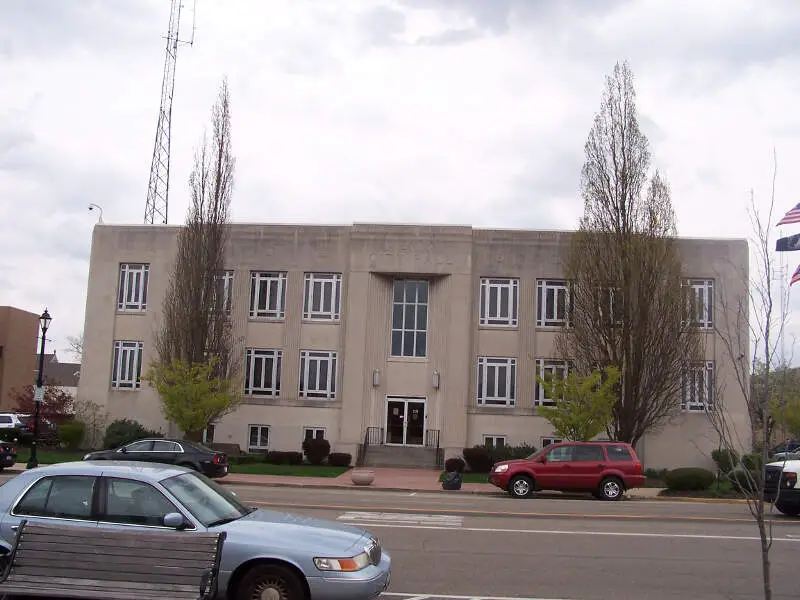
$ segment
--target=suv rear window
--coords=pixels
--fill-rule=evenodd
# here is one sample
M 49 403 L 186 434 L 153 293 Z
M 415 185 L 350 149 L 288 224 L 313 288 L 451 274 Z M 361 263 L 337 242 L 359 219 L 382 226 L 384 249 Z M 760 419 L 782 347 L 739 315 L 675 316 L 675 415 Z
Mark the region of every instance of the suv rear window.
M 606 447 L 609 460 L 613 462 L 633 461 L 633 458 L 627 446 L 619 445 L 610 445 Z

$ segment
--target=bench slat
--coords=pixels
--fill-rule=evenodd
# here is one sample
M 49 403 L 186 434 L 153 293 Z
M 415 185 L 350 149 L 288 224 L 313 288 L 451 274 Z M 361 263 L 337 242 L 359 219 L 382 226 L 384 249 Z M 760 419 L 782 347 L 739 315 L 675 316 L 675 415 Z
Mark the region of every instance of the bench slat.
M 24 565 L 29 562 L 56 566 L 62 566 L 80 569 L 110 568 L 148 566 L 155 562 L 164 567 L 176 566 L 186 569 L 204 570 L 213 567 L 213 557 L 204 556 L 200 558 L 186 557 L 182 554 L 178 557 L 174 552 L 168 556 L 159 557 L 157 561 L 151 556 L 144 557 L 136 555 L 111 555 L 76 553 L 60 553 L 54 549 L 32 552 L 30 548 L 20 548 L 16 556 L 17 563 Z
M 31 553 L 35 555 L 46 554 L 58 554 L 79 557 L 83 560 L 93 560 L 97 558 L 107 558 L 131 556 L 141 556 L 142 552 L 146 552 L 145 556 L 150 557 L 154 561 L 173 558 L 177 556 L 185 557 L 190 560 L 201 560 L 214 561 L 213 551 L 196 551 L 192 549 L 174 549 L 167 551 L 144 549 L 118 549 L 106 547 L 100 549 L 83 546 L 79 547 L 37 542 L 20 545 L 18 552 L 18 557 Z
M 114 539 L 119 537 L 120 532 L 124 531 L 126 539 L 133 539 L 139 537 L 149 540 L 162 538 L 167 539 L 174 539 L 178 537 L 190 537 L 200 540 L 204 539 L 211 540 L 218 534 L 206 532 L 181 531 L 162 528 L 140 526 L 143 528 L 118 529 L 90 526 L 45 524 L 27 522 L 24 532 L 31 534 L 38 533 L 51 534 L 55 533 L 67 537 L 74 537 L 94 540 L 108 538 Z
M 123 581 L 147 583 L 172 583 L 188 585 L 197 582 L 199 588 L 199 573 L 186 574 L 181 568 L 174 568 L 170 570 L 159 570 L 154 568 L 149 572 L 129 572 L 121 573 L 117 571 L 97 571 L 93 573 L 91 579 L 102 581 Z M 43 580 L 49 580 L 60 577 L 68 577 L 74 573 L 74 569 L 68 567 L 64 568 L 56 568 L 45 565 L 32 565 L 27 567 L 21 566 L 14 566 L 8 580 L 13 581 L 16 575 L 36 576 Z
M 186 534 L 176 533 L 163 538 L 158 534 L 154 534 L 153 539 L 148 539 L 140 535 L 134 536 L 129 539 L 120 539 L 120 534 L 115 538 L 105 536 L 94 538 L 90 536 L 77 536 L 63 535 L 59 530 L 51 532 L 32 532 L 24 531 L 21 538 L 21 543 L 30 542 L 40 542 L 61 545 L 75 545 L 79 546 L 87 544 L 94 546 L 110 546 L 124 548 L 167 548 L 179 550 L 183 548 L 193 548 L 199 550 L 210 550 L 216 546 L 216 540 L 201 537 L 206 535 L 201 533 L 190 533 Z M 197 540 L 192 539 L 188 536 L 198 536 Z M 96 528 L 90 531 L 98 531 Z
M 70 577 L 53 577 L 43 584 L 55 587 L 62 585 L 68 585 L 77 586 L 83 588 L 97 588 L 127 590 L 136 591 L 155 592 L 161 590 L 172 590 L 197 593 L 199 586 L 183 584 L 145 583 L 124 581 L 114 582 L 102 581 L 92 578 Z M 9 583 L 18 584 L 34 584 L 41 583 L 41 578 L 30 576 L 18 576 L 14 582 L 9 581 Z
M 2 590 L 4 594 L 13 595 L 18 594 L 27 597 L 60 598 L 72 598 L 79 597 L 85 599 L 124 600 L 197 600 L 199 596 L 198 590 L 188 591 L 180 591 L 169 589 L 149 591 L 137 590 L 122 590 L 103 588 L 79 588 L 74 586 L 69 588 L 44 586 L 31 583 L 21 586 L 4 586 Z

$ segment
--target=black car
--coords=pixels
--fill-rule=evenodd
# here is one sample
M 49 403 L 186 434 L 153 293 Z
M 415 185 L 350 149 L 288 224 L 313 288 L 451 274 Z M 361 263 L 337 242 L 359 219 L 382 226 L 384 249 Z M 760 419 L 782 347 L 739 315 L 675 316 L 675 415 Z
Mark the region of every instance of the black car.
M 15 446 L 11 442 L 1 441 L 0 444 L 0 472 L 5 468 L 13 466 L 16 462 L 17 455 Z
M 83 460 L 112 460 L 139 461 L 175 465 L 188 467 L 209 477 L 214 478 L 224 477 L 228 472 L 228 466 L 227 455 L 222 452 L 217 452 L 198 443 L 174 439 L 156 438 L 138 440 L 116 449 L 92 452 L 85 455 Z

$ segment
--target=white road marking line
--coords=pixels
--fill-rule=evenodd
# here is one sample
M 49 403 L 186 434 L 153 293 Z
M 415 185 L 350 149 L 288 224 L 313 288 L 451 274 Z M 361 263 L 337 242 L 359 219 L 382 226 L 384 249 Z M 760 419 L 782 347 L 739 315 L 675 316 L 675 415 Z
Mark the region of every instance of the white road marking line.
M 462 527 L 464 517 L 453 515 L 432 515 L 424 514 L 390 513 L 349 511 L 337 516 L 338 520 L 358 522 L 359 523 L 393 523 L 427 525 L 439 525 L 449 527 Z
M 554 599 L 519 597 L 477 596 L 473 595 L 466 596 L 462 595 L 423 594 L 415 594 L 383 592 L 379 597 L 396 597 L 405 600 L 567 600 L 565 599 Z
M 549 534 L 587 536 L 630 537 L 680 539 L 716 540 L 725 541 L 760 541 L 760 537 L 752 536 L 734 536 L 716 535 L 631 532 L 572 531 L 564 530 L 549 530 L 515 529 L 468 527 L 457 527 L 458 532 L 510 533 L 515 534 Z M 381 522 L 373 522 L 359 521 L 359 525 L 374 527 L 437 530 L 453 530 L 452 527 L 432 525 L 400 524 Z M 786 538 L 774 537 L 773 542 L 791 542 L 800 543 L 800 537 L 796 538 L 784 537 Z M 479 597 L 485 600 L 491 597 Z M 464 596 L 468 600 L 472 596 Z M 514 600 L 526 600 L 518 598 Z

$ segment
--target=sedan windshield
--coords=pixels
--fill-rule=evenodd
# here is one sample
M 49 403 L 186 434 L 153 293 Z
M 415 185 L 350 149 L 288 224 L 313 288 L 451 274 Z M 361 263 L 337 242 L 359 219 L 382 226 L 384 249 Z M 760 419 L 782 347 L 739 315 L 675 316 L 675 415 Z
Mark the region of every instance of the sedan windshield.
M 233 521 L 253 511 L 243 504 L 228 490 L 201 474 L 192 472 L 175 476 L 164 480 L 161 483 L 186 509 L 206 527 L 211 527 Z

